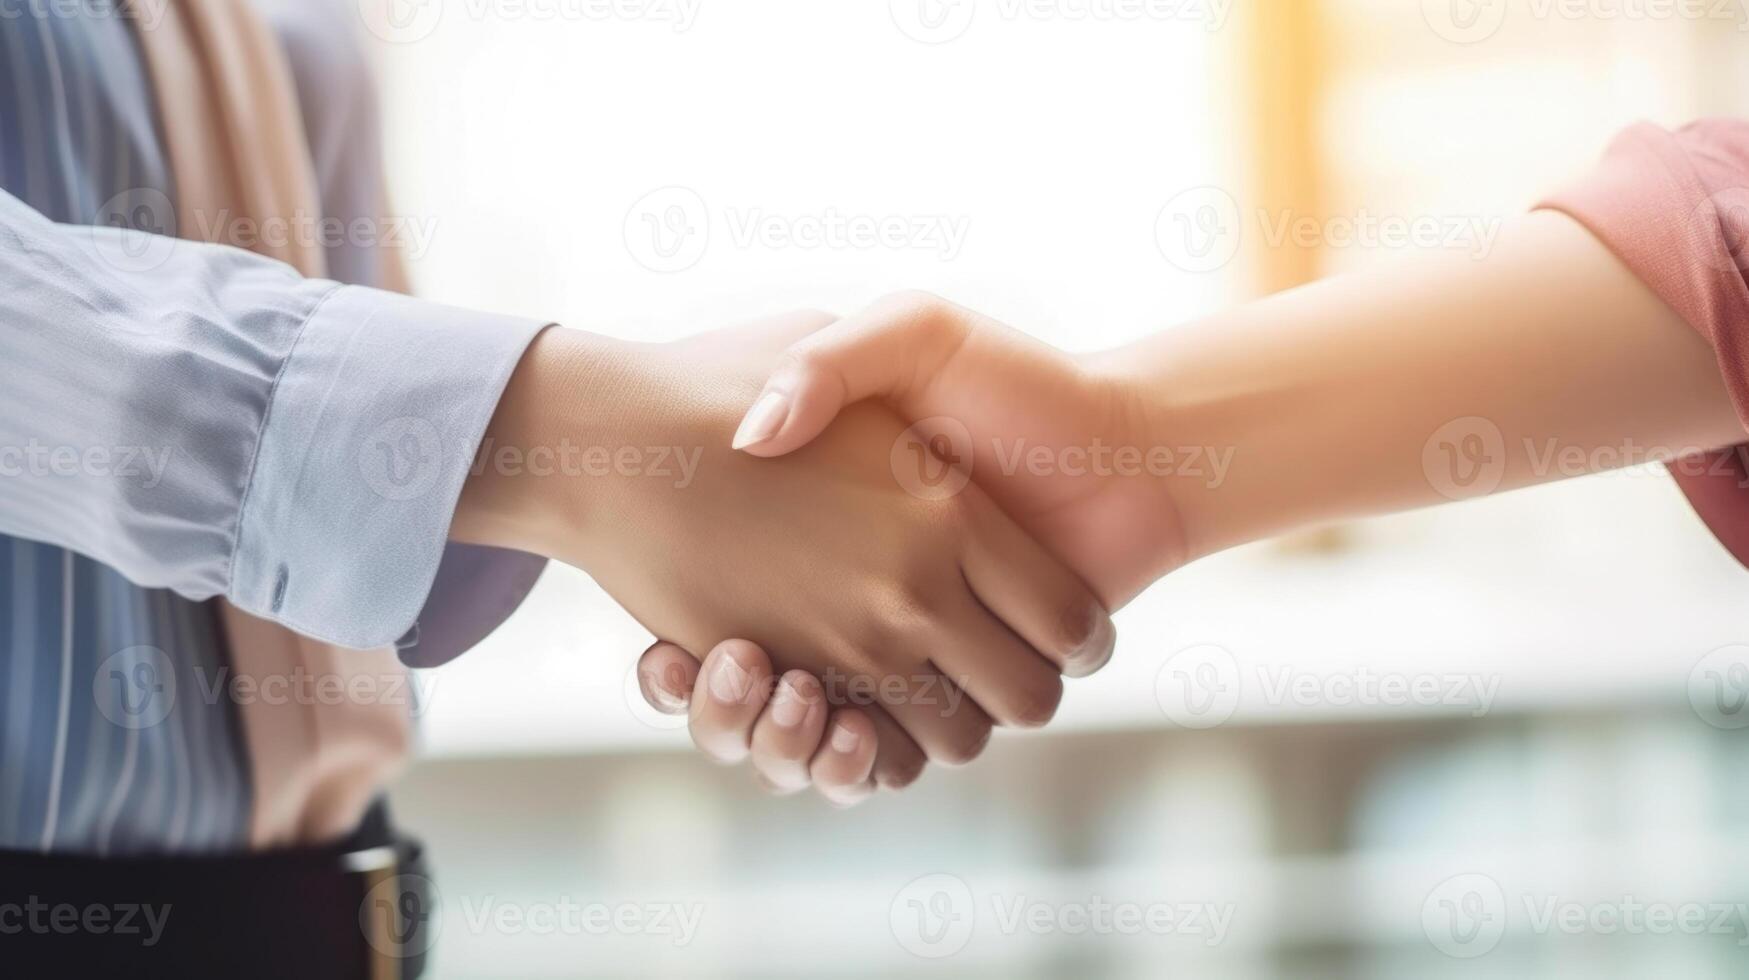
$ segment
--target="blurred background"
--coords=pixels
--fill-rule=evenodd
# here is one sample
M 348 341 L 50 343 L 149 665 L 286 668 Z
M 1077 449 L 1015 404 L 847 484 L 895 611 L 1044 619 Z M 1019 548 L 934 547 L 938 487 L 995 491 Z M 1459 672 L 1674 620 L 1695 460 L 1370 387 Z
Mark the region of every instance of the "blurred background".
M 1443 977 L 1740 977 L 1749 963 L 1749 710 L 1749 575 L 1716 545 L 1660 470 L 1643 468 L 1252 546 L 1181 570 L 1119 615 L 1119 653 L 1103 675 L 1073 684 L 1049 732 L 1000 735 L 984 759 L 843 814 L 811 798 L 775 800 L 693 753 L 683 728 L 641 706 L 631 667 L 650 638 L 580 573 L 553 567 L 522 611 L 479 650 L 425 679 L 425 755 L 395 793 L 401 820 L 430 838 L 442 877 L 438 977 Z M 391 180 L 400 207 L 432 230 L 413 258 L 420 292 L 451 303 L 562 319 L 570 326 L 646 340 L 677 338 L 748 316 L 805 305 L 848 311 L 896 287 L 930 288 L 1071 350 L 1104 348 L 1225 306 L 1422 246 L 1484 253 L 1498 226 L 1589 166 L 1622 126 L 1749 110 L 1749 12 L 1740 1 L 1442 0 L 473 0 L 360 1 L 385 96 Z

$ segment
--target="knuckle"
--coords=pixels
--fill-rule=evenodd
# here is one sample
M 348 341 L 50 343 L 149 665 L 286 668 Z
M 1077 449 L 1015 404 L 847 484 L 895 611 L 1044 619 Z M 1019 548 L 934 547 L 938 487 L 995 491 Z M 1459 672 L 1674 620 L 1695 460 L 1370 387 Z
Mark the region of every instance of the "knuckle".
M 929 635 L 940 616 L 944 590 L 922 575 L 917 575 L 894 587 L 888 595 L 888 614 L 896 627 L 901 630 L 908 642 L 917 642 Z
M 921 662 L 938 613 L 926 587 L 899 584 L 885 589 L 872 600 L 862 637 L 857 644 L 867 654 L 860 660 L 872 668 L 910 668 Z
M 971 329 L 972 323 L 965 310 L 947 299 L 923 290 L 908 290 L 892 294 L 882 301 L 882 311 L 891 321 L 910 327 L 927 346 L 927 350 L 938 351 L 956 346 Z
M 854 644 L 861 654 L 846 665 L 853 668 L 856 674 L 882 675 L 910 660 L 910 632 L 897 612 L 890 607 L 883 607 L 880 611 L 871 614 L 854 639 Z
M 819 339 L 810 337 L 802 340 L 782 351 L 777 358 L 770 376 L 777 377 L 803 378 L 819 374 L 828 368 L 828 359 Z
M 951 305 L 948 301 L 938 295 L 926 290 L 916 289 L 903 289 L 883 296 L 878 302 L 879 306 L 896 314 L 932 321 L 942 319 L 939 315 L 947 311 Z
M 812 326 L 825 326 L 840 319 L 839 315 L 822 309 L 809 307 L 797 310 L 793 315 L 799 322 Z
M 978 537 L 976 522 L 978 515 L 972 499 L 976 492 L 969 483 L 966 488 L 960 492 L 918 501 L 919 518 L 936 547 L 920 550 L 914 575 L 938 581 L 942 552 L 961 555 Z

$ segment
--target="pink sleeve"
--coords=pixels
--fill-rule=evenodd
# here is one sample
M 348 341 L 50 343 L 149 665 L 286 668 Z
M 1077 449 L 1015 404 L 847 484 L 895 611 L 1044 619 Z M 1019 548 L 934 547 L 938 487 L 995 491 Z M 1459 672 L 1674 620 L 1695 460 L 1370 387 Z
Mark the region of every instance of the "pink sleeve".
M 1562 211 L 1584 224 L 1688 323 L 1711 341 L 1740 418 L 1749 430 L 1749 266 L 1749 121 L 1717 119 L 1698 121 L 1673 132 L 1642 122 L 1620 133 L 1593 173 L 1543 200 L 1538 206 Z M 1673 465 L 1676 479 L 1702 518 L 1734 556 L 1749 566 L 1749 445 Z

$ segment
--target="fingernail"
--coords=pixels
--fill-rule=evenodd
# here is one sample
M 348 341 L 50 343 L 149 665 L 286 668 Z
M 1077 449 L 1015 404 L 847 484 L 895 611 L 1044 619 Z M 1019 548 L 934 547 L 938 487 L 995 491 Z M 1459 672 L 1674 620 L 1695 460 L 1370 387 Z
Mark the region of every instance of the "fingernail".
M 788 417 L 790 410 L 790 398 L 782 391 L 768 390 L 761 394 L 744 418 L 733 439 L 732 449 L 739 450 L 768 441 L 780 431 Z
M 1102 610 L 1097 618 L 1095 631 L 1081 649 L 1069 657 L 1065 665 L 1065 675 L 1072 678 L 1086 677 L 1099 671 L 1108 663 L 1115 649 L 1116 638 L 1115 627 L 1108 616 Z
M 861 742 L 861 736 L 855 731 L 840 723 L 834 725 L 830 740 L 830 745 L 834 751 L 844 754 L 854 752 Z
M 744 702 L 750 690 L 751 678 L 747 671 L 738 664 L 733 657 L 725 654 L 717 658 L 712 670 L 709 686 L 714 698 L 723 704 L 738 704 Z
M 774 698 L 771 709 L 773 721 L 781 728 L 792 729 L 800 725 L 807 715 L 810 706 L 802 699 L 799 693 L 787 681 L 780 684 Z
M 656 671 L 639 671 L 639 680 L 647 701 L 653 702 L 658 709 L 668 713 L 677 713 L 686 709 L 688 705 L 686 697 L 670 690 L 663 685 Z

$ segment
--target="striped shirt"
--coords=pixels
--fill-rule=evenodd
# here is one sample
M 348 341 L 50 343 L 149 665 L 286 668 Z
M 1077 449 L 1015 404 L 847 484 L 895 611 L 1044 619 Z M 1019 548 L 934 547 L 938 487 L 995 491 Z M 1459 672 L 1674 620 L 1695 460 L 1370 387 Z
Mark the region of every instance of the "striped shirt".
M 225 693 L 226 655 L 213 597 L 327 640 L 363 647 L 418 636 L 408 662 L 440 662 L 477 642 L 515 607 L 540 570 L 538 558 L 444 544 L 449 518 L 440 492 L 416 500 L 374 493 L 319 469 L 323 438 L 302 433 L 296 474 L 229 447 L 272 446 L 300 413 L 265 411 L 279 390 L 341 391 L 322 406 L 364 426 L 375 417 L 428 419 L 445 444 L 478 438 L 517 359 L 540 324 L 506 323 L 347 286 L 299 280 L 283 266 L 220 247 L 184 244 L 165 266 L 130 277 L 93 261 L 85 247 L 101 236 L 53 226 L 113 224 L 116 214 L 154 233 L 152 211 L 127 205 L 143 197 L 176 198 L 149 82 L 131 25 L 111 0 L 19 0 L 0 11 L 0 848 L 112 854 L 235 850 L 248 842 L 251 780 L 236 706 Z M 367 70 L 351 36 L 356 12 L 345 0 L 256 0 L 290 56 L 327 218 L 382 214 L 380 153 Z M 100 481 L 19 469 L 25 453 L 144 429 L 148 437 L 108 445 L 160 445 L 177 462 L 160 485 L 119 495 Z M 243 499 L 280 498 L 314 467 L 324 489 L 279 524 L 240 528 Z M 431 367 L 356 358 L 363 323 L 386 345 L 406 347 L 403 330 L 438 330 Z M 325 245 L 334 279 L 369 285 L 379 274 L 374 248 L 338 240 Z M 459 488 L 469 461 L 457 452 L 439 460 L 434 486 Z M 175 709 L 151 718 L 149 696 Z M 357 457 L 351 446 L 337 446 L 334 459 Z M 95 314 L 70 323 L 68 310 Z
M 79 849 L 98 853 L 233 848 L 242 845 L 248 825 L 249 782 L 234 705 L 228 699 L 202 700 L 195 691 L 177 690 L 177 701 L 188 707 L 150 726 L 127 724 L 124 683 L 93 683 L 101 664 L 119 651 L 142 648 L 177 651 L 195 668 L 170 675 L 195 687 L 197 676 L 218 676 L 224 657 L 212 608 L 166 591 L 139 588 L 111 569 L 62 548 L 0 535 L 0 609 L 5 613 L 0 670 L 0 845 L 10 849 Z M 90 17 L 74 19 L 32 4 L 26 16 L 0 17 L 0 187 L 57 223 L 89 223 L 110 198 L 142 187 L 174 195 L 155 120 L 149 86 L 130 25 L 96 0 Z

